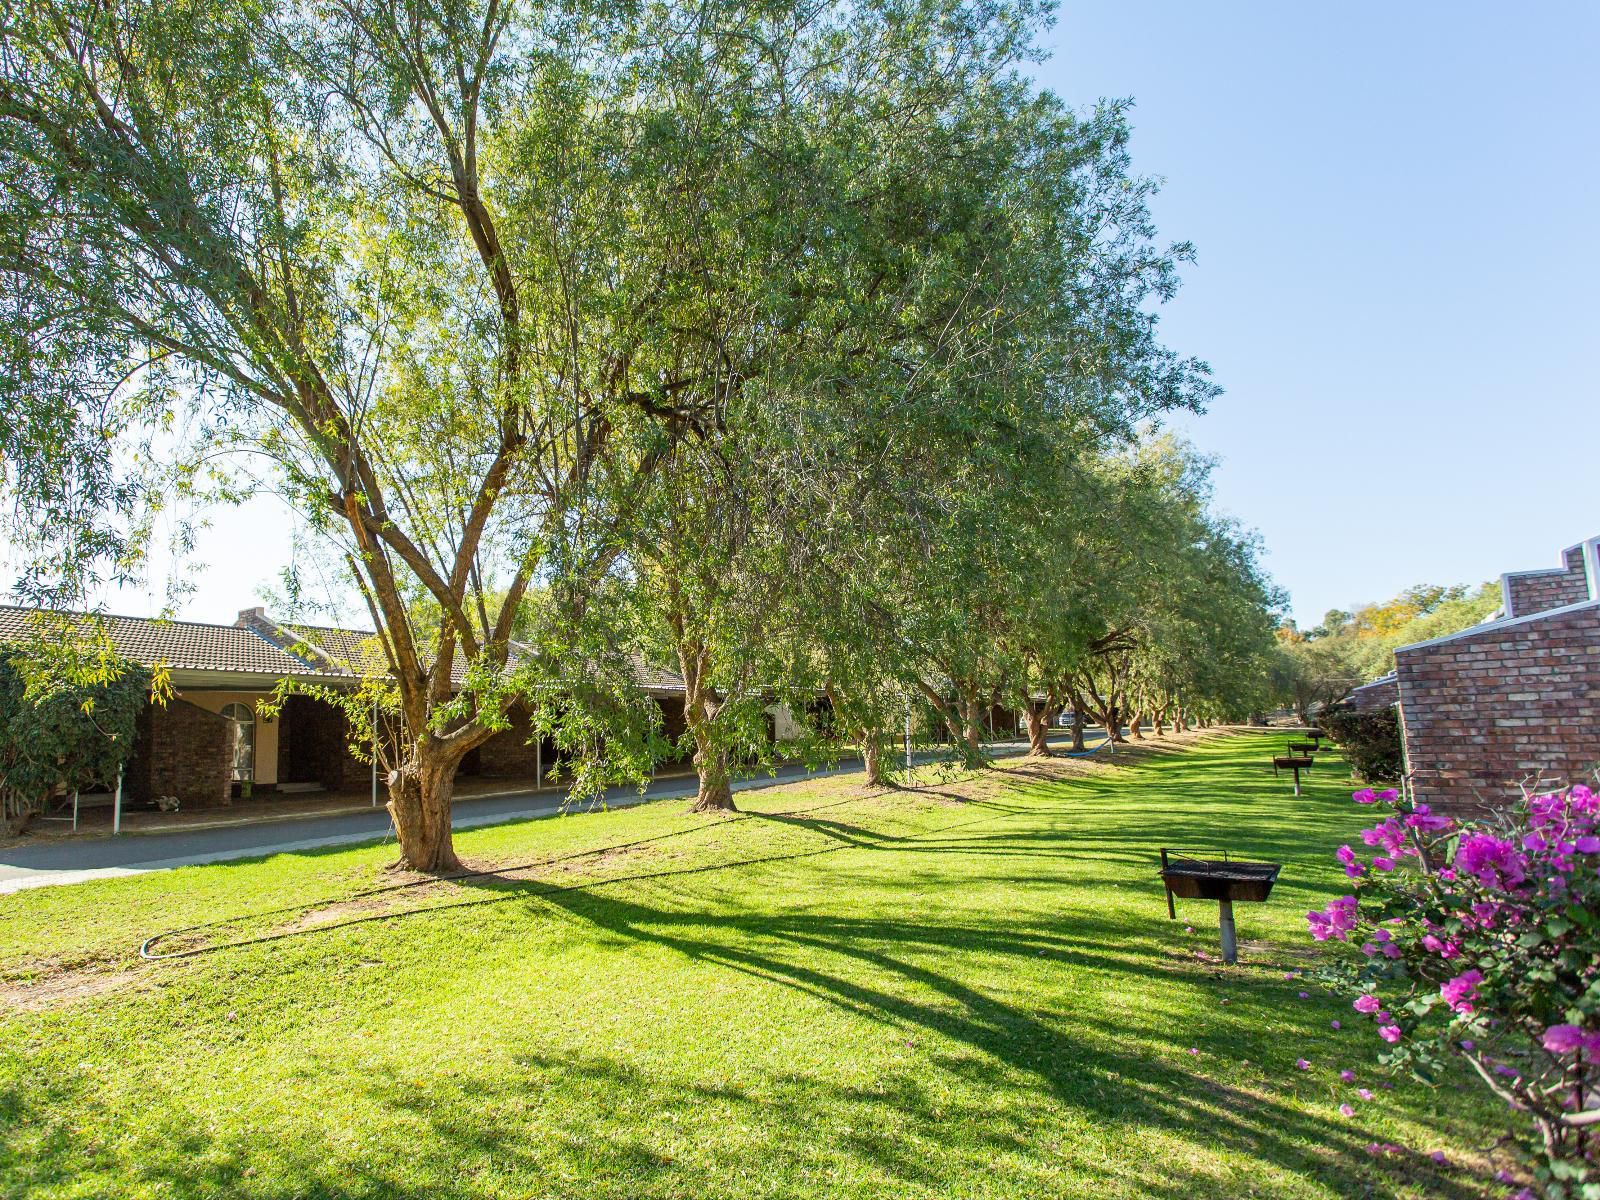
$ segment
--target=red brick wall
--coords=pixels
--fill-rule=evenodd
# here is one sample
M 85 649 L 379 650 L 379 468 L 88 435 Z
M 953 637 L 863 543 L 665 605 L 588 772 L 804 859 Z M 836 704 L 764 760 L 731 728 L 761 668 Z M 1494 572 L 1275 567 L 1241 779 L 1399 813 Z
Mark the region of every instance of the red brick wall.
M 1564 555 L 1564 567 L 1547 571 L 1512 573 L 1505 577 L 1509 601 L 1508 616 L 1522 617 L 1581 602 L 1590 599 L 1582 546 L 1569 549 Z
M 365 785 L 370 777 L 370 764 L 359 762 L 349 750 L 349 739 L 343 712 L 316 697 L 295 695 L 289 697 L 279 718 L 278 743 L 278 779 L 280 783 L 318 782 L 333 791 Z
M 510 727 L 492 735 L 477 749 L 477 774 L 486 777 L 533 781 L 540 756 L 536 746 L 529 741 L 531 727 L 528 713 L 519 704 L 510 712 Z M 554 746 L 547 740 L 543 745 L 542 766 L 547 774 L 555 764 Z
M 163 706 L 149 705 L 141 715 L 137 743 L 125 776 L 125 793 L 130 799 L 149 800 L 159 796 L 177 796 L 185 808 L 225 803 L 231 795 L 232 723 L 216 714 L 174 697 Z
M 1588 777 L 1600 760 L 1600 603 L 1545 617 L 1487 627 L 1477 632 L 1396 652 L 1408 765 L 1418 800 L 1461 814 L 1502 804 L 1520 795 L 1519 784 L 1541 776 L 1551 784 Z
M 1389 678 L 1373 682 L 1353 690 L 1349 698 L 1350 703 L 1357 711 L 1369 711 L 1388 707 L 1398 702 L 1399 696 L 1399 688 L 1396 679 Z

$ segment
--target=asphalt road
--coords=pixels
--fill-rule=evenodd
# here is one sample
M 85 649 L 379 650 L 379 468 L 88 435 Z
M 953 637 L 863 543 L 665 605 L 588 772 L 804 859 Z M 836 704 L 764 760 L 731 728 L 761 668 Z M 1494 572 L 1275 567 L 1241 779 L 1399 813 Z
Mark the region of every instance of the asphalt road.
M 392 834 L 387 811 L 380 809 L 206 829 L 93 838 L 70 838 L 0 850 L 0 895 L 35 887 L 64 885 L 89 880 L 352 843 L 390 840 Z M 460 830 L 512 820 L 555 815 L 563 809 L 561 794 L 525 792 L 490 797 L 458 799 L 453 806 L 453 827 Z M 693 776 L 669 778 L 651 786 L 641 795 L 636 789 L 614 788 L 604 796 L 605 807 L 618 808 L 656 800 L 693 796 L 696 788 Z M 763 788 L 811 776 L 820 777 L 860 770 L 852 764 L 826 771 L 808 772 L 802 767 L 782 767 L 775 777 L 764 776 L 735 782 L 735 791 Z M 990 754 L 1003 757 L 1026 752 L 1026 741 L 990 744 Z M 937 755 L 918 755 L 919 762 L 933 761 Z

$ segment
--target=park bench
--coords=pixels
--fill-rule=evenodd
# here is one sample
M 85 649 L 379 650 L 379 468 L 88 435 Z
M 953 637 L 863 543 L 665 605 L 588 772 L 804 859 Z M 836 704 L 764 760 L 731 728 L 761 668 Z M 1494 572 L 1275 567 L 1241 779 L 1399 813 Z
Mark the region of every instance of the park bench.
M 1290 755 L 1306 755 L 1313 754 L 1321 748 L 1317 742 L 1301 742 L 1291 741 L 1286 744 Z

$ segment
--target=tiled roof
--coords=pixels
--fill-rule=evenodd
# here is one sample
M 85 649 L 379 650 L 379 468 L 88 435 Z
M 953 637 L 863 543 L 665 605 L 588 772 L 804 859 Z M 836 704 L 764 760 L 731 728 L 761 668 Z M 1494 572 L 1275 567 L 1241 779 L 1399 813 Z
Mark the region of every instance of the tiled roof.
M 280 630 L 321 650 L 334 660 L 361 674 L 387 674 L 388 666 L 381 644 L 374 632 L 285 622 L 277 625 Z M 682 692 L 685 688 L 681 676 L 669 669 L 650 665 L 640 654 L 633 653 L 628 656 L 638 686 L 648 691 Z M 465 683 L 466 661 L 458 655 L 451 680 L 457 687 Z M 513 665 L 525 650 L 520 644 L 512 643 L 510 657 Z
M 75 613 L 44 614 L 45 620 L 64 619 L 74 628 L 89 634 L 97 621 L 104 628 L 117 655 L 149 667 L 160 663 L 170 669 L 258 674 L 274 677 L 347 674 L 312 656 L 303 659 L 290 654 L 249 629 L 233 625 L 217 625 L 186 621 Z M 23 641 L 34 635 L 29 619 L 40 610 L 0 605 L 0 642 Z
M 95 618 L 102 623 L 118 655 L 146 666 L 164 664 L 168 669 L 262 675 L 275 680 L 287 676 L 349 679 L 352 675 L 387 674 L 389 666 L 374 632 L 262 620 L 257 628 L 244 621 L 231 625 L 120 616 L 95 616 L 79 613 L 45 614 L 46 618 L 63 618 L 88 633 Z M 682 678 L 670 669 L 652 666 L 636 653 L 629 657 L 639 686 L 648 691 L 682 692 Z M 0 643 L 22 641 L 32 636 L 28 619 L 41 610 L 0 605 Z M 458 654 L 452 681 L 458 687 L 465 681 L 465 663 Z M 275 641 L 267 635 L 279 632 L 284 636 Z
M 685 690 L 685 684 L 680 674 L 668 668 L 652 666 L 640 655 L 635 653 L 630 655 L 630 661 L 636 680 L 640 687 L 648 691 L 663 691 L 680 692 Z
M 281 623 L 279 629 L 321 651 L 329 657 L 360 675 L 384 675 L 390 668 L 382 646 L 375 632 L 289 623 Z

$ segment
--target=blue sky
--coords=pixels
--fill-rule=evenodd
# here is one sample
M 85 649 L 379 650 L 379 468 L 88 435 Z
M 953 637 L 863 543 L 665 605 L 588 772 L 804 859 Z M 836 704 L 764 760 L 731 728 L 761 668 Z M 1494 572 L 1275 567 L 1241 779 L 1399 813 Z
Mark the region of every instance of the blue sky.
M 1154 208 L 1163 236 L 1194 241 L 1200 257 L 1162 321 L 1175 349 L 1208 359 L 1225 391 L 1206 416 L 1176 422 L 1201 449 L 1219 456 L 1218 504 L 1265 536 L 1268 569 L 1288 591 L 1301 624 L 1314 624 L 1327 608 L 1386 598 L 1411 583 L 1481 581 L 1506 570 L 1554 565 L 1560 548 L 1600 532 L 1595 476 L 1600 449 L 1600 388 L 1596 387 L 1600 189 L 1600 3 L 1368 3 L 1328 5 L 1102 1 L 1066 4 L 1046 40 L 1053 56 L 1036 71 L 1040 81 L 1077 106 L 1114 96 L 1133 96 L 1135 167 L 1168 181 Z M 192 619 L 230 621 L 289 558 L 289 519 L 272 500 L 256 500 L 200 538 L 195 588 L 178 609 Z M 106 597 L 112 612 L 155 613 L 164 599 L 159 579 L 149 590 Z
M 1226 392 L 1204 417 L 1177 422 L 1200 448 L 1221 457 L 1216 484 L 1219 506 L 1264 534 L 1269 570 L 1288 591 L 1301 624 L 1314 624 L 1327 608 L 1386 598 L 1411 583 L 1479 581 L 1509 570 L 1556 565 L 1559 549 L 1600 532 L 1600 389 L 1595 380 L 1600 347 L 1600 240 L 1600 3 L 1275 3 L 1067 2 L 1046 41 L 1054 55 L 1036 75 L 1072 104 L 1132 95 L 1135 166 L 1167 180 L 1154 212 L 1165 237 L 1194 241 L 1200 257 L 1162 319 L 1168 344 L 1209 361 Z

